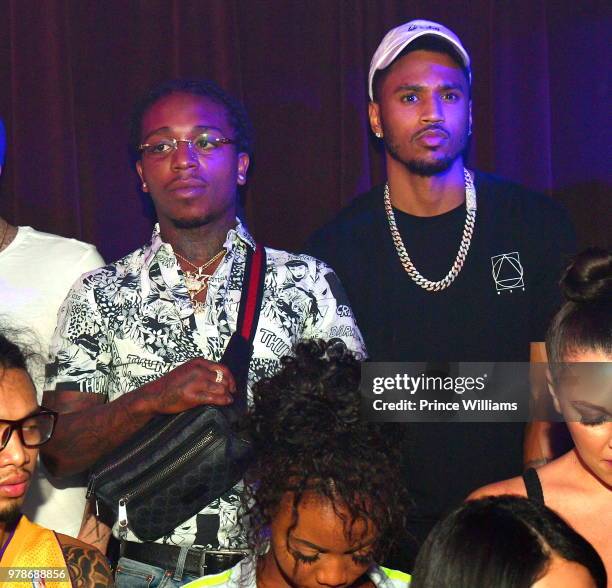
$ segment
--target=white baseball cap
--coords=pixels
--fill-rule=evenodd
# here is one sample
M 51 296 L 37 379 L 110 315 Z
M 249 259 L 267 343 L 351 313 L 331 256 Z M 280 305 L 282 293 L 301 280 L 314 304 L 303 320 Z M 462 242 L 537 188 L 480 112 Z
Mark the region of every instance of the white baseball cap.
M 436 22 L 425 20 L 413 20 L 389 31 L 384 37 L 373 56 L 370 67 L 368 81 L 369 96 L 373 101 L 373 79 L 376 71 L 384 69 L 391 64 L 402 51 L 406 47 L 417 38 L 427 35 L 433 35 L 445 39 L 456 51 L 468 72 L 470 84 L 471 81 L 470 58 L 457 35 L 446 27 Z

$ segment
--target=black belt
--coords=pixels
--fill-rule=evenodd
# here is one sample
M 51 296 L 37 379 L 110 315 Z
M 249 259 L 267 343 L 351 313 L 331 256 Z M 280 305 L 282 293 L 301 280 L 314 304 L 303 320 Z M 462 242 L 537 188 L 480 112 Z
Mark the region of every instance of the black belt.
M 190 548 L 184 563 L 183 572 L 191 575 L 200 576 L 220 573 L 232 567 L 247 555 L 247 550 L 209 550 L 198 548 Z M 177 566 L 180 552 L 180 547 L 154 543 L 139 543 L 123 541 L 121 545 L 121 556 L 125 557 L 168 570 L 175 571 Z

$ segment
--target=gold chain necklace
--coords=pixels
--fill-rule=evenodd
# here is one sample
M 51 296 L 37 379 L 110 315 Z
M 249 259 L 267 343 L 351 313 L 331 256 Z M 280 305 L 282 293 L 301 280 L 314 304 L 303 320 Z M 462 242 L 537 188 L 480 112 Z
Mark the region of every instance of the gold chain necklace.
M 183 271 L 186 286 L 194 307 L 200 310 L 203 306 L 201 302 L 196 301 L 196 297 L 207 288 L 209 280 L 213 274 L 205 273 L 204 270 L 210 266 L 225 254 L 225 249 L 221 249 L 218 253 L 201 266 L 196 265 L 186 258 L 175 251 L 175 256 L 193 267 L 193 271 Z
M 476 216 L 477 205 L 476 200 L 476 192 L 472 178 L 468 170 L 464 168 L 466 203 L 466 218 L 462 238 L 456 258 L 448 274 L 441 280 L 435 282 L 427 279 L 420 274 L 412 262 L 406 250 L 401 236 L 397 227 L 390 197 L 389 184 L 385 183 L 384 194 L 384 205 L 393 241 L 403 267 L 410 277 L 414 281 L 421 287 L 429 291 L 440 291 L 451 285 L 461 270 L 466 259 L 471 242 Z

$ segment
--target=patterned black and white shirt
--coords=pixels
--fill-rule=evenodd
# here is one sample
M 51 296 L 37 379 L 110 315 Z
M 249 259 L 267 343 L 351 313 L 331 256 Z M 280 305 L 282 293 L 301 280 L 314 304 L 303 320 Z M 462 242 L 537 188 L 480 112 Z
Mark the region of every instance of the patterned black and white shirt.
M 200 356 L 218 362 L 236 326 L 247 247 L 255 248 L 253 239 L 238 219 L 237 226 L 229 231 L 223 247 L 228 251 L 209 282 L 204 313 L 195 313 L 172 247 L 161 239 L 158 225 L 154 229 L 151 242 L 115 263 L 83 275 L 70 292 L 59 311 L 57 328 L 51 346 L 51 356 L 54 360 L 47 368 L 46 390 L 79 390 L 84 393 L 103 393 L 109 401 L 160 377 L 190 359 Z M 282 356 L 289 354 L 297 341 L 308 338 L 339 339 L 355 352 L 365 357 L 365 347 L 343 289 L 334 272 L 322 262 L 311 257 L 267 248 L 264 294 L 248 377 L 249 397 L 253 383 L 277 371 Z M 236 525 L 240 500 L 239 485 L 158 542 L 187 546 L 195 544 L 214 549 L 240 547 L 244 543 Z M 139 540 L 130 532 L 127 540 Z

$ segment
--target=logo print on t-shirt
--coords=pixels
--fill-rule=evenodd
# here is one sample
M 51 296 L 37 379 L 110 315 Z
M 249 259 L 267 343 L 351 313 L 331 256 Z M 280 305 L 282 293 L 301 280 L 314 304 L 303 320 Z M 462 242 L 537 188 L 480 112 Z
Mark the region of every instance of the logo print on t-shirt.
M 524 291 L 525 287 L 523 278 L 524 272 L 518 252 L 512 252 L 491 257 L 492 267 L 492 275 L 495 282 L 497 292 L 499 295 L 503 291 L 508 291 L 512 292 L 513 289 L 520 288 Z

